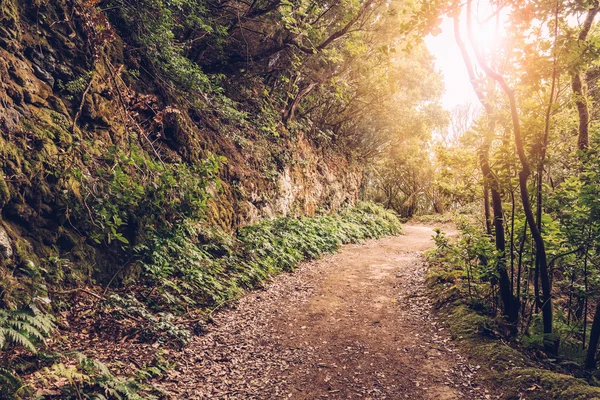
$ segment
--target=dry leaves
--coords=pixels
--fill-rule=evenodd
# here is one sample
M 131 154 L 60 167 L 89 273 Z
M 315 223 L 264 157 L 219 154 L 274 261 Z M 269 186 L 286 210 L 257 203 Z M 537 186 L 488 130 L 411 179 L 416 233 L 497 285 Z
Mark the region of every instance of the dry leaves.
M 489 399 L 494 398 L 476 383 L 479 366 L 471 364 L 459 354 L 440 322 L 433 316 L 431 303 L 424 291 L 424 267 L 420 257 L 422 251 L 430 246 L 431 229 L 424 227 L 407 227 L 407 235 L 345 247 L 340 253 L 302 266 L 295 273 L 279 275 L 262 290 L 250 293 L 233 306 L 214 314 L 214 324 L 208 326 L 203 335 L 195 337 L 185 349 L 168 349 L 162 355 L 177 366 L 155 381 L 176 399 L 268 399 L 281 398 L 304 399 Z M 159 347 L 130 340 L 114 343 L 106 336 L 98 336 L 92 327 L 99 322 L 90 317 L 70 321 L 70 342 L 88 355 L 118 368 L 117 373 L 127 374 L 151 361 Z

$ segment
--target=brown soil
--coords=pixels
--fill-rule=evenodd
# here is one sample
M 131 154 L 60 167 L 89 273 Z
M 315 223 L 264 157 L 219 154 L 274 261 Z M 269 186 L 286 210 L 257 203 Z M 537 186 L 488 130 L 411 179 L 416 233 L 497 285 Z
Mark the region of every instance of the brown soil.
M 183 352 L 172 355 L 178 364 L 161 384 L 174 398 L 265 399 L 287 398 L 294 399 L 492 399 L 492 395 L 476 384 L 478 366 L 472 365 L 458 353 L 440 322 L 432 314 L 431 303 L 425 293 L 423 264 L 420 253 L 432 246 L 432 228 L 424 226 L 406 226 L 406 235 L 344 247 L 340 253 L 302 266 L 293 274 L 283 274 L 266 286 L 265 290 L 252 293 L 240 300 L 234 308 L 220 312 L 206 334 L 198 337 Z

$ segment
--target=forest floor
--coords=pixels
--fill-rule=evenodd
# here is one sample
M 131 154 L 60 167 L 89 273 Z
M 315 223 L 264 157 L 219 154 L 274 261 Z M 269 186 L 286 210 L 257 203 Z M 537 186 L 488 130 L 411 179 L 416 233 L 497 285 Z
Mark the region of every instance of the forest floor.
M 178 364 L 158 383 L 176 398 L 263 399 L 287 398 L 300 399 L 491 399 L 496 397 L 477 384 L 479 366 L 470 364 L 453 344 L 443 325 L 434 315 L 424 284 L 425 267 L 421 257 L 423 251 L 433 246 L 431 226 L 405 226 L 406 234 L 344 247 L 341 252 L 301 266 L 293 273 L 278 276 L 263 289 L 250 293 L 231 307 L 216 314 L 206 333 L 193 339 L 192 343 L 182 351 L 172 353 L 169 358 Z

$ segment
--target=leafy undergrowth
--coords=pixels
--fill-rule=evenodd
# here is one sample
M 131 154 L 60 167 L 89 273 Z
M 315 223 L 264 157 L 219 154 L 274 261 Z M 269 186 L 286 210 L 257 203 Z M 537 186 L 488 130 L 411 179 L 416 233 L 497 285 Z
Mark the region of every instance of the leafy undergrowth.
M 411 223 L 438 226 L 443 227 L 450 226 L 454 226 L 456 221 L 469 221 L 473 223 L 477 223 L 484 222 L 477 220 L 478 207 L 476 203 L 470 203 L 441 213 L 414 215 L 411 219 Z
M 210 323 L 213 312 L 277 273 L 294 270 L 299 263 L 336 251 L 344 244 L 401 233 L 402 227 L 394 214 L 370 203 L 362 203 L 337 214 L 295 218 L 286 217 L 263 221 L 240 230 L 236 236 L 197 225 L 182 224 L 168 236 L 157 237 L 138 251 L 143 254 L 128 273 L 131 283 L 115 288 L 89 287 L 54 293 L 53 301 L 44 298 L 44 303 L 57 317 L 45 319 L 37 307 L 26 314 L 13 312 L 0 319 L 0 340 L 4 333 L 11 340 L 0 353 L 0 363 L 7 366 L 0 369 L 1 398 L 25 398 L 36 397 L 69 399 L 82 398 L 159 398 L 163 395 L 158 388 L 143 382 L 161 375 L 171 367 L 161 357 L 161 353 L 183 348 L 195 334 L 201 334 L 206 323 Z M 143 350 L 133 362 L 125 363 L 110 355 L 132 341 L 142 345 Z M 90 343 L 115 343 L 113 349 L 94 349 L 90 351 Z M 106 365 L 97 361 L 95 356 L 109 361 Z M 77 352 L 82 349 L 88 349 L 85 356 Z
M 413 222 L 423 224 L 443 224 L 452 223 L 456 218 L 456 214 L 452 212 L 447 212 L 442 214 L 427 214 L 414 216 L 412 219 Z
M 542 400 L 550 399 L 573 400 L 600 399 L 600 388 L 570 374 L 567 368 L 545 359 L 543 355 L 532 351 L 521 344 L 507 339 L 508 329 L 500 318 L 495 318 L 470 294 L 465 270 L 457 263 L 455 257 L 449 249 L 456 245 L 439 230 L 436 239 L 437 247 L 427 254 L 429 269 L 426 277 L 429 293 L 454 340 L 459 344 L 463 352 L 483 367 L 482 377 L 492 386 L 496 388 L 501 399 L 519 399 Z
M 343 244 L 400 233 L 401 227 L 395 215 L 371 203 L 363 203 L 334 215 L 294 218 L 286 217 L 263 221 L 241 229 L 235 238 L 217 229 L 206 229 L 201 226 L 182 224 L 168 236 L 157 237 L 148 245 L 136 249 L 146 255 L 139 264 L 142 279 L 149 292 L 143 296 L 155 311 L 183 311 L 193 307 L 214 307 L 238 295 L 245 289 L 251 288 L 271 275 L 284 271 L 292 271 L 299 262 L 315 258 L 337 250 Z M 138 286 L 140 280 L 135 276 L 133 280 Z

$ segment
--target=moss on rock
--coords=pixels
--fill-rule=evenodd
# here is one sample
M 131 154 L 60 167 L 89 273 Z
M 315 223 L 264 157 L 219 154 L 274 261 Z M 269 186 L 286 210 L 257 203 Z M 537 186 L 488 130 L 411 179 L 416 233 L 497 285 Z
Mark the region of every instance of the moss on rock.
M 0 175 L 0 210 L 9 202 L 10 198 L 10 192 L 8 186 L 4 177 L 1 173 Z
M 505 392 L 505 398 L 515 398 L 533 400 L 544 400 L 548 399 L 563 400 L 583 400 L 600 399 L 600 388 L 591 386 L 584 380 L 568 375 L 539 368 L 516 368 L 500 375 L 498 383 L 500 386 L 504 382 L 510 382 L 510 385 L 503 385 Z
M 427 280 L 430 295 L 440 310 L 439 314 L 448 325 L 448 329 L 464 353 L 475 362 L 482 366 L 482 377 L 488 384 L 497 388 L 502 399 L 545 400 L 555 399 L 560 400 L 583 400 L 600 399 L 600 387 L 591 386 L 587 381 L 569 375 L 552 371 L 531 359 L 526 354 L 507 344 L 497 336 L 499 322 L 487 315 L 478 312 L 469 306 L 463 285 L 456 268 L 445 263 L 430 262 Z

